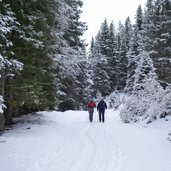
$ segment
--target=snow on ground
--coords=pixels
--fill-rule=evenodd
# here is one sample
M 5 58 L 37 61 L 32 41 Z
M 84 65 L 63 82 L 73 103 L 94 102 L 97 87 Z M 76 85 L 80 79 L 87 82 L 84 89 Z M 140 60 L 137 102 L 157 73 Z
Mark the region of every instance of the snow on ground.
M 50 112 L 40 112 L 36 114 L 25 116 L 19 119 L 20 121 L 10 129 L 0 136 L 0 171 L 171 171 L 171 162 L 170 158 L 171 154 L 171 142 L 167 140 L 168 133 L 171 127 L 171 121 L 167 121 L 159 120 L 149 125 L 137 124 L 126 124 L 122 123 L 119 117 L 119 111 L 107 110 L 105 123 L 98 123 L 97 112 L 95 112 L 93 124 L 88 122 L 88 113 L 84 111 Z

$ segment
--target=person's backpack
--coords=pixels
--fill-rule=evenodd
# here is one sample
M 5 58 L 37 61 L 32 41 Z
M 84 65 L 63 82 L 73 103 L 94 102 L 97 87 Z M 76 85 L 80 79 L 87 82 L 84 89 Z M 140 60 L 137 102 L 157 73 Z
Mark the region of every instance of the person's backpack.
M 94 101 L 93 103 L 91 100 L 88 106 L 88 107 L 92 108 L 95 107 Z

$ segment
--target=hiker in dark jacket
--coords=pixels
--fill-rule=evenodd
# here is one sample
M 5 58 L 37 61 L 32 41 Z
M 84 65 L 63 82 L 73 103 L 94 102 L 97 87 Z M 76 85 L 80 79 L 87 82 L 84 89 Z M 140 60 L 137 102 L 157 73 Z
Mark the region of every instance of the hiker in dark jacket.
M 95 102 L 91 101 L 90 101 L 88 105 L 89 119 L 90 123 L 91 122 L 93 121 L 93 117 L 94 109 L 96 106 Z
M 105 120 L 105 115 L 104 117 L 105 113 L 105 109 L 107 109 L 107 105 L 103 99 L 98 103 L 97 108 L 98 113 L 99 111 L 99 122 L 102 122 L 100 121 L 104 122 Z

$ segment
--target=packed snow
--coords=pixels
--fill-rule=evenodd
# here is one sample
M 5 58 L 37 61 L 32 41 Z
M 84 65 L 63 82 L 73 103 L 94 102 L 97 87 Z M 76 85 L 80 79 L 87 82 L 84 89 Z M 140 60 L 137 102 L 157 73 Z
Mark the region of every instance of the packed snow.
M 91 124 L 88 120 L 88 111 L 74 111 L 58 112 L 54 111 L 50 112 L 41 112 L 29 115 L 23 116 L 15 120 L 16 124 L 6 130 L 0 137 L 0 149 L 1 153 L 0 158 L 0 170 L 3 171 L 154 171 L 171 171 L 171 162 L 170 158 L 171 154 L 171 143 L 168 139 L 169 133 L 171 129 L 171 120 L 159 119 L 150 124 L 145 124 L 141 123 L 137 124 L 126 124 L 122 122 L 119 116 L 119 111 L 107 110 L 105 123 L 98 122 L 97 110 L 94 114 L 94 119 Z

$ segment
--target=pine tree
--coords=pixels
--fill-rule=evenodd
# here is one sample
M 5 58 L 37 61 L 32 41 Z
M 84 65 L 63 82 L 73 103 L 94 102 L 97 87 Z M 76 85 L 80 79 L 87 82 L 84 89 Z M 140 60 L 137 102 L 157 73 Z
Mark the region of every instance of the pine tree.
M 82 7 L 83 3 L 81 0 L 72 0 L 69 2 L 67 2 L 70 7 L 70 22 L 69 29 L 65 32 L 64 37 L 64 39 L 68 41 L 69 46 L 77 50 L 79 50 L 79 48 L 83 48 L 82 50 L 84 50 L 85 43 L 80 39 L 80 35 L 81 37 L 86 29 L 87 31 L 87 27 L 85 23 L 79 21 L 80 17 L 80 16 L 82 12 L 80 8 Z
M 154 32 L 155 36 L 155 39 L 153 45 L 153 52 L 151 55 L 154 61 L 154 66 L 155 64 L 157 74 L 159 79 L 163 86 L 165 86 L 170 83 L 170 72 L 171 74 L 170 66 L 170 57 L 171 35 L 170 30 L 171 24 L 170 19 L 171 21 L 171 3 L 169 0 L 165 0 L 163 1 L 156 1 L 155 6 L 155 11 L 154 9 L 155 16 L 154 14 L 155 20 L 155 28 L 156 28 Z
M 143 52 L 141 53 L 136 57 L 137 59 L 137 68 L 135 69 L 135 73 L 133 77 L 134 77 L 134 86 L 140 85 L 140 84 L 145 82 L 147 79 L 154 78 L 156 79 L 157 76 L 156 75 L 154 67 L 153 62 L 148 53 L 147 52 Z
M 95 44 L 94 37 L 92 37 L 90 44 L 90 54 L 94 54 L 95 52 Z
M 4 96 L 5 104 L 7 107 L 11 101 L 12 102 L 13 97 L 12 94 L 13 88 L 11 84 L 14 80 L 14 78 L 22 69 L 22 63 L 21 63 L 17 60 L 16 55 L 14 49 L 14 43 L 12 39 L 13 33 L 19 30 L 19 24 L 17 21 L 15 14 L 12 10 L 10 5 L 7 1 L 0 2 L 0 10 L 1 12 L 0 16 L 1 26 L 0 33 L 1 31 L 0 48 L 1 63 L 0 72 L 1 76 L 0 77 L 0 95 Z M 4 115 L 6 120 L 6 124 L 10 124 L 12 121 L 12 115 L 11 106 L 7 109 L 11 112 L 6 113 L 5 111 Z
M 110 32 L 109 30 L 107 22 L 106 18 L 102 23 L 100 29 L 95 38 L 93 46 L 93 52 L 91 49 L 90 54 L 91 65 L 92 77 L 92 84 L 91 88 L 95 90 L 91 93 L 93 98 L 94 97 L 95 97 L 98 91 L 99 92 L 104 96 L 107 95 L 109 95 L 112 90 L 112 84 L 110 76 L 112 67 L 111 66 L 112 56 L 108 56 L 110 55 L 108 54 L 112 52 L 112 49 L 110 49 L 111 43 L 109 46 L 109 42 L 113 41 L 115 41 L 109 38 L 109 32 L 110 34 L 114 33 L 112 29 L 113 26 L 112 25 Z
M 153 49 L 153 45 L 155 36 L 154 33 L 155 28 L 154 13 L 154 4 L 153 0 L 148 0 L 146 4 L 146 7 L 144 13 L 143 25 L 144 35 L 144 46 L 146 51 L 150 53 Z
M 93 54 L 97 54 L 101 53 L 101 34 L 100 30 L 99 30 L 95 38 L 94 43 L 94 50 Z
M 135 70 L 137 66 L 138 62 L 137 59 L 140 59 L 136 57 L 144 51 L 143 32 L 143 16 L 141 6 L 138 6 L 136 16 L 136 21 L 132 29 L 130 29 L 129 34 L 132 35 L 132 38 L 130 38 L 130 42 L 128 43 L 129 51 L 127 53 L 128 64 L 127 69 L 127 77 L 125 89 L 126 92 L 131 92 L 133 89 L 133 85 L 134 79 L 133 75 L 135 74 Z
M 127 70 L 127 59 L 126 55 L 127 51 L 125 35 L 125 26 L 120 22 L 119 21 L 118 28 L 118 32 L 116 38 L 117 36 L 117 42 L 116 55 L 117 67 L 116 65 L 117 81 L 116 86 L 118 90 L 123 90 L 126 84 Z
M 133 30 L 130 18 L 128 16 L 125 22 L 125 41 L 126 51 L 128 52 L 131 46 L 131 39 Z
M 158 82 L 157 83 L 157 78 L 152 60 L 147 52 L 141 52 L 137 57 L 137 66 L 135 70 L 135 74 L 133 75 L 134 79 L 133 91 L 132 92 L 130 96 L 127 100 L 128 100 L 121 112 L 121 119 L 125 122 L 138 122 L 145 119 L 148 121 L 146 122 L 150 122 L 155 119 L 156 119 L 157 115 L 161 115 L 162 112 L 163 114 L 162 104 L 161 102 L 164 96 L 164 92 L 162 88 Z
M 63 7 L 64 4 L 59 3 L 60 7 L 58 7 L 58 15 L 65 20 L 58 22 L 58 27 L 60 32 L 63 31 L 63 34 L 60 35 L 56 41 L 60 40 L 61 44 L 57 47 L 60 47 L 59 51 L 56 52 L 55 59 L 56 62 L 54 70 L 56 73 L 57 96 L 56 97 L 57 101 L 57 105 L 60 110 L 77 109 L 80 104 L 85 102 L 86 98 L 84 93 L 85 85 L 86 74 L 85 73 L 86 67 L 85 45 L 83 41 L 80 37 L 83 34 L 87 27 L 86 27 L 85 23 L 79 21 L 81 12 L 82 1 L 77 1 L 74 0 L 70 1 L 66 1 L 65 7 Z M 62 12 L 61 8 L 67 9 Z M 60 33 L 55 33 L 58 35 Z
M 96 97 L 97 92 L 100 92 L 102 95 L 103 96 L 109 95 L 111 91 L 110 82 L 110 78 L 108 74 L 110 74 L 106 71 L 108 71 L 108 65 L 109 65 L 107 60 L 106 57 L 99 53 L 100 54 L 95 54 L 93 57 L 93 61 L 92 65 L 93 64 L 92 68 L 93 70 L 93 74 L 92 78 L 93 82 L 92 89 L 95 91 L 92 94 L 93 97 Z
M 116 38 L 115 27 L 113 21 L 112 21 L 109 26 L 109 35 L 108 50 L 109 51 L 108 58 L 107 56 L 109 66 L 108 67 L 109 69 L 108 74 L 110 78 L 111 86 L 111 90 L 114 90 L 116 87 L 116 83 L 117 85 L 116 80 L 117 82 L 116 78 L 117 72 L 116 67 L 117 69 L 116 64 L 117 64 L 116 57 Z
M 106 18 L 102 24 L 101 23 L 100 34 L 100 52 L 101 54 L 106 56 L 108 57 L 110 52 L 109 51 L 109 41 L 110 43 L 109 36 L 109 30 L 107 20 Z
M 108 41 L 109 52 L 108 56 L 110 57 L 114 57 L 115 56 L 116 46 L 116 42 L 115 27 L 113 21 L 110 23 L 109 30 L 109 43 Z
M 5 81 L 5 101 L 7 108 L 5 111 L 5 115 L 10 117 L 6 120 L 9 125 L 12 121 L 11 117 L 19 115 L 22 113 L 26 113 L 34 111 L 41 110 L 52 107 L 54 102 L 53 86 L 50 71 L 51 60 L 48 53 L 51 42 L 50 28 L 49 26 L 53 24 L 53 14 L 52 7 L 54 6 L 53 1 L 48 1 L 44 0 L 41 4 L 36 1 L 28 1 L 22 0 L 15 3 L 9 1 L 9 3 L 18 23 L 19 23 L 17 27 L 13 27 L 16 28 L 12 30 L 11 39 L 13 46 L 12 48 L 15 55 L 16 59 L 22 62 L 24 66 L 22 71 L 20 75 L 17 75 L 11 79 L 7 78 Z

